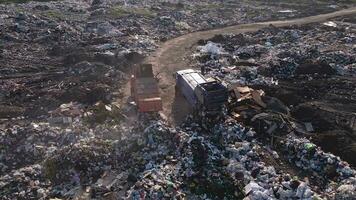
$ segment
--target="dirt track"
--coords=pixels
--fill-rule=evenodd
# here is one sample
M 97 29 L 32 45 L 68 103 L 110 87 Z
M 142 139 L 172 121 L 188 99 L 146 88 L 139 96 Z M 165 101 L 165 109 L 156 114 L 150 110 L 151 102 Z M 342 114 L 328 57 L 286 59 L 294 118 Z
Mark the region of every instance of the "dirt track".
M 189 63 L 184 58 L 190 55 L 193 50 L 194 45 L 201 39 L 208 39 L 217 34 L 235 34 L 247 32 L 251 32 L 273 25 L 277 27 L 282 27 L 292 25 L 300 25 L 325 21 L 332 18 L 344 16 L 356 13 L 356 8 L 351 8 L 332 13 L 284 21 L 274 21 L 258 23 L 246 24 L 231 26 L 212 30 L 196 32 L 184 35 L 162 43 L 160 47 L 146 62 L 153 64 L 154 66 L 155 73 L 160 73 L 160 85 L 163 102 L 164 113 L 172 124 L 179 124 L 188 111 L 188 107 L 185 102 L 180 98 L 175 98 L 174 79 L 172 75 L 175 71 L 183 69 L 189 68 Z

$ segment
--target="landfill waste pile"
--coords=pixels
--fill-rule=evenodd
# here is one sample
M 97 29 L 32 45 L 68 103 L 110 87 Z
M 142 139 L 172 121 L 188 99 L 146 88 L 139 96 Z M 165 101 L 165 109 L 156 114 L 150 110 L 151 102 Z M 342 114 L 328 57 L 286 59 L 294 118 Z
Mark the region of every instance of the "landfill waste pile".
M 295 163 L 296 166 L 304 170 L 309 171 L 313 174 L 317 174 L 322 177 L 319 177 L 319 182 L 322 178 L 322 180 L 329 179 L 333 181 L 331 183 L 323 187 L 327 188 L 326 191 L 334 191 L 329 194 L 328 198 L 337 199 L 351 199 L 355 197 L 355 186 L 356 182 L 355 175 L 356 171 L 350 167 L 350 166 L 347 162 L 343 161 L 338 157 L 330 153 L 326 153 L 314 144 L 304 138 L 300 138 L 290 137 L 281 145 L 285 148 L 284 150 L 288 158 L 291 163 Z M 337 181 L 338 185 L 334 183 Z
M 24 1 L 0 0 L 0 199 L 8 200 L 17 199 L 244 199 L 302 199 L 323 198 L 352 199 L 355 195 L 355 173 L 352 167 L 341 159 L 318 148 L 309 140 L 298 138 L 286 138 L 275 143 L 275 149 L 261 140 L 260 131 L 250 129 L 241 124 L 236 112 L 234 118 L 227 117 L 226 121 L 207 130 L 189 115 L 182 126 L 173 127 L 161 117 L 137 114 L 134 107 L 125 102 L 126 85 L 133 65 L 141 62 L 159 47 L 160 42 L 191 32 L 242 23 L 292 18 L 336 11 L 354 5 L 354 3 L 301 1 L 296 5 L 279 1 L 267 2 L 258 0 L 237 2 L 214 0 L 155 1 L 151 0 L 102 0 Z M 306 42 L 310 35 L 316 34 L 322 41 L 309 43 L 320 47 L 314 56 L 312 47 L 309 55 L 321 62 L 331 62 L 324 73 L 329 76 L 354 74 L 354 34 L 346 28 L 349 21 L 331 22 L 317 26 L 317 30 L 292 28 L 285 30 L 273 28 L 242 36 L 219 36 L 210 42 L 204 41 L 196 57 L 210 71 L 210 75 L 232 82 L 252 86 L 243 101 L 254 101 L 244 112 L 249 120 L 251 111 L 258 107 L 262 110 L 278 104 L 278 112 L 286 111 L 284 104 L 274 99 L 267 100 L 262 91 L 271 92 L 262 85 L 281 85 L 283 78 L 305 77 L 311 81 L 326 77 L 314 76 L 315 71 L 306 73 L 293 62 L 299 62 L 302 58 L 291 59 L 285 73 L 274 67 L 262 73 L 259 66 L 269 66 L 272 61 L 281 66 L 285 66 L 273 53 L 263 59 L 247 60 L 272 51 L 283 57 L 281 48 L 292 51 L 289 55 L 302 56 L 294 52 L 297 48 L 305 49 L 299 42 Z M 339 51 L 327 50 L 333 38 L 345 49 Z M 235 49 L 236 45 L 227 41 L 238 41 L 240 37 L 249 42 Z M 229 62 L 246 66 L 239 75 Z M 353 86 L 350 80 L 340 95 L 346 95 Z M 342 121 L 347 116 L 342 113 L 328 120 Z M 287 36 L 293 38 L 287 41 L 296 46 L 290 46 L 282 43 Z M 258 37 L 264 38 L 272 35 L 275 40 L 254 40 Z M 319 131 L 318 123 L 314 122 L 307 125 Z M 271 126 L 280 122 L 258 117 L 261 121 L 272 121 Z M 298 111 L 291 109 L 291 113 L 297 117 Z M 262 88 L 253 88 L 256 83 Z M 308 95 L 315 95 L 311 89 Z M 249 61 L 240 61 L 238 57 Z M 319 116 L 331 116 L 324 113 Z
M 281 166 L 278 170 L 264 162 L 267 156 L 260 150 L 264 148 L 255 139 L 255 132 L 242 126 L 231 119 L 207 131 L 197 124 L 191 123 L 192 119 L 188 119 L 186 124 L 176 129 L 171 129 L 176 139 L 175 149 L 170 156 L 159 163 L 150 162 L 145 166 L 145 170 L 139 174 L 138 180 L 131 188 L 128 193 L 130 199 L 173 199 L 193 198 L 200 199 L 219 199 L 223 198 L 232 199 L 241 199 L 245 197 L 252 199 L 283 199 L 296 198 L 301 199 L 324 198 L 333 198 L 337 195 L 343 199 L 355 193 L 349 186 L 355 183 L 355 171 L 346 166 L 338 168 L 344 180 L 344 185 L 335 185 L 329 178 L 323 181 L 331 186 L 326 189 L 310 186 L 308 181 L 302 180 L 285 172 Z M 149 127 L 150 131 L 162 130 L 162 124 Z M 300 144 L 294 143 L 288 143 L 289 148 L 298 148 Z M 324 154 L 334 159 L 336 166 L 342 162 L 331 155 Z M 315 163 L 306 163 L 304 167 L 322 166 Z M 342 193 L 338 188 L 346 188 Z M 278 154 L 274 151 L 274 155 L 278 159 Z M 289 150 L 292 156 L 293 151 Z
M 292 26 L 285 28 L 279 28 L 272 26 L 253 33 L 245 33 L 234 35 L 217 35 L 207 40 L 198 41 L 198 47 L 191 57 L 191 61 L 196 68 L 203 69 L 207 72 L 207 76 L 216 77 L 227 83 L 232 88 L 240 87 L 241 98 L 237 102 L 238 106 L 234 108 L 233 116 L 251 119 L 250 124 L 268 128 L 263 131 L 273 131 L 281 128 L 281 124 L 286 128 L 291 127 L 307 134 L 316 144 L 321 146 L 323 150 L 334 153 L 354 166 L 356 162 L 354 155 L 356 151 L 355 146 L 355 90 L 356 85 L 355 76 L 355 25 L 353 21 L 341 18 L 337 18 L 331 21 L 300 26 Z M 251 92 L 243 91 L 245 86 L 249 86 L 248 90 L 263 91 L 263 95 L 257 93 L 260 99 L 253 99 Z M 280 113 L 261 113 L 261 109 L 272 110 Z M 282 135 L 289 133 L 291 129 L 283 129 Z M 285 123 L 292 118 L 294 123 Z
M 292 27 L 284 29 L 280 29 L 272 26 L 255 33 L 232 35 L 217 35 L 208 41 L 199 41 L 204 44 L 198 47 L 198 52 L 192 56 L 197 60 L 199 66 L 205 66 L 210 72 L 212 76 L 219 77 L 232 84 L 248 85 L 269 84 L 269 85 L 278 84 L 278 79 L 283 79 L 293 77 L 299 75 L 308 75 L 316 73 L 323 75 L 330 75 L 334 74 L 345 75 L 349 75 L 354 74 L 355 55 L 353 53 L 353 45 L 355 38 L 354 33 L 348 30 L 347 25 L 336 27 L 331 32 L 329 25 L 314 25 L 316 24 L 302 27 Z M 339 45 L 345 49 L 340 50 L 331 44 L 338 38 L 340 41 Z
M 319 188 L 321 183 L 314 185 L 301 177 L 287 173 L 282 166 L 272 166 L 268 164 L 268 157 L 278 162 L 279 157 L 277 152 L 264 151 L 265 147 L 256 140 L 256 134 L 253 130 L 244 127 L 232 119 L 228 119 L 225 123 L 216 126 L 210 130 L 206 130 L 194 122 L 192 118 L 188 118 L 185 124 L 176 128 L 171 128 L 163 122 L 146 120 L 142 124 L 138 123 L 129 127 L 120 126 L 115 129 L 111 127 L 100 126 L 79 135 L 68 130 L 66 134 L 55 134 L 56 129 L 50 128 L 48 124 L 28 125 L 35 130 L 45 129 L 52 138 L 44 135 L 23 136 L 28 149 L 27 153 L 19 151 L 11 154 L 4 153 L 1 157 L 12 157 L 11 163 L 17 163 L 17 169 L 6 168 L 2 167 L 2 171 L 7 173 L 0 178 L 1 195 L 4 199 L 25 198 L 25 197 L 42 199 L 53 198 L 75 198 L 83 197 L 98 198 L 159 199 L 183 198 L 214 199 L 226 198 L 230 199 L 248 197 L 252 199 L 284 199 L 293 198 L 306 199 L 332 197 L 338 196 L 342 199 L 354 195 L 355 171 L 348 167 L 347 163 L 332 155 L 324 153 L 319 149 L 315 149 L 314 161 L 309 159 L 311 148 L 307 146 L 312 144 L 307 140 L 289 139 L 284 147 L 292 161 L 303 163 L 295 166 L 319 172 L 314 176 L 322 176 L 321 170 L 325 170 L 330 164 L 336 171 L 336 177 L 341 182 L 332 182 L 333 178 L 328 176 L 323 179 L 327 189 Z M 26 154 L 26 157 L 43 160 L 38 164 L 26 165 L 27 160 L 15 159 L 19 154 Z M 107 139 L 105 132 L 114 132 L 118 135 L 117 140 Z M 40 147 L 41 139 L 47 138 L 52 147 Z M 82 129 L 81 124 L 77 124 L 71 129 Z M 56 146 L 56 140 L 64 141 Z M 16 128 L 6 130 L 15 132 Z
M 260 21 L 268 19 L 275 19 L 311 15 L 318 13 L 331 12 L 350 5 L 341 3 L 337 4 L 321 3 L 319 9 L 306 14 L 304 8 L 311 7 L 309 1 L 303 2 L 293 13 L 279 12 L 274 16 L 272 10 L 286 10 L 291 9 L 288 5 L 266 4 L 258 1 L 222 3 L 216 0 L 198 1 L 152 1 L 148 0 L 140 1 L 121 0 L 117 1 L 75 1 L 71 0 L 40 2 L 34 1 L 18 4 L 10 0 L 0 4 L 0 37 L 1 41 L 0 50 L 1 73 L 0 78 L 0 118 L 45 118 L 49 111 L 55 109 L 64 103 L 77 102 L 87 105 L 92 105 L 99 101 L 109 102 L 123 96 L 122 86 L 126 81 L 126 75 L 130 70 L 131 65 L 142 61 L 144 57 L 157 48 L 157 43 L 164 40 L 193 31 L 232 24 Z M 89 95 L 93 93 L 98 95 Z
M 351 169 L 347 162 L 341 161 L 340 158 L 328 153 L 323 152 L 320 148 L 306 139 L 291 138 L 286 139 L 285 145 L 287 153 L 291 160 L 289 161 L 294 161 L 297 166 L 306 170 L 314 171 L 318 174 L 322 176 L 326 176 L 328 178 L 337 178 L 342 180 L 350 177 L 355 176 L 355 171 Z
M 32 123 L 22 127 L 17 126 L 10 128 L 1 129 L 1 141 L 6 148 L 2 148 L 0 157 L 1 161 L 0 193 L 3 199 L 17 199 L 26 198 L 45 199 L 58 197 L 63 198 L 72 198 L 86 195 L 86 193 L 93 197 L 99 197 L 111 191 L 111 187 L 115 188 L 117 192 L 124 189 L 124 185 L 136 181 L 136 174 L 146 168 L 145 167 L 165 159 L 174 148 L 173 139 L 174 134 L 166 127 L 159 126 L 158 121 L 156 127 L 148 128 L 149 121 L 131 126 L 123 124 L 111 125 L 107 123 L 90 128 L 77 117 L 71 126 L 63 128 L 45 123 L 36 124 Z M 107 173 L 120 172 L 115 177 L 121 174 L 122 182 L 109 186 L 105 185 L 110 179 L 106 178 Z M 153 133 L 147 130 L 155 128 Z

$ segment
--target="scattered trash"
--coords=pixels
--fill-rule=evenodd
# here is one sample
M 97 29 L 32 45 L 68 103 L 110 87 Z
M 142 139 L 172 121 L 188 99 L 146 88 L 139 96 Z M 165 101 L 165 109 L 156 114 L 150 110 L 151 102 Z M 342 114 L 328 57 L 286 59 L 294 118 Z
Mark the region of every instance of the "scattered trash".
M 305 170 L 309 170 L 317 173 L 330 179 L 335 178 L 342 180 L 355 176 L 355 172 L 348 164 L 332 154 L 323 152 L 320 148 L 306 139 L 289 137 L 283 145 L 285 149 L 290 161 L 295 163 L 299 167 Z
M 73 121 L 74 120 L 70 117 L 56 117 L 54 118 L 50 118 L 48 119 L 49 123 L 54 124 L 52 125 L 57 124 L 71 124 Z
M 199 52 L 211 54 L 213 56 L 222 54 L 224 51 L 224 50 L 221 46 L 221 45 L 211 42 L 209 42 L 204 46 L 199 47 L 197 48 L 201 51 Z
M 221 35 L 203 42 L 195 55 L 199 65 L 206 69 L 207 76 L 217 78 L 236 86 L 234 104 L 231 108 L 234 120 L 227 115 L 225 120 L 218 124 L 209 124 L 211 128 L 204 128 L 189 115 L 182 125 L 175 127 L 169 126 L 162 115 L 139 115 L 138 119 L 129 117 L 119 102 L 113 102 L 124 96 L 123 85 L 128 81 L 127 74 L 135 63 L 143 61 L 148 54 L 157 49 L 159 42 L 190 32 L 233 24 L 301 16 L 321 9 L 308 2 L 293 10 L 267 4 L 262 6 L 253 1 L 220 3 L 213 1 L 125 1 L 121 2 L 96 0 L 90 3 L 81 1 L 57 1 L 0 4 L 0 59 L 1 63 L 0 90 L 0 195 L 2 199 L 159 199 L 311 199 L 319 196 L 351 200 L 355 195 L 355 172 L 348 164 L 332 154 L 326 153 L 310 141 L 297 136 L 285 138 L 289 131 L 298 129 L 298 124 L 289 117 L 289 108 L 277 99 L 269 98 L 265 86 L 279 86 L 279 79 L 305 76 L 311 79 L 336 73 L 346 75 L 354 72 L 354 37 L 351 33 L 325 32 L 325 26 L 336 27 L 331 22 L 319 27 L 321 32 L 292 28 L 283 30 L 273 27 L 254 33 L 227 36 Z M 312 182 L 301 180 L 285 171 L 288 166 L 280 162 L 287 155 L 292 166 L 325 177 L 318 184 L 326 188 L 315 187 Z M 243 119 L 256 119 L 266 124 L 260 133 L 239 123 Z M 328 41 L 344 43 L 351 47 L 338 52 L 326 48 Z M 301 129 L 317 132 L 319 126 L 310 120 L 301 122 Z M 299 66 L 307 59 L 316 60 L 310 71 L 304 71 L 312 65 Z M 271 145 L 264 143 L 261 137 L 274 139 L 283 135 Z M 309 40 L 309 34 L 318 34 L 319 40 Z M 327 69 L 318 64 L 328 62 Z M 281 150 L 276 148 L 282 148 L 286 153 L 280 156 Z M 336 28 L 343 27 L 342 23 L 337 23 Z M 319 66 L 326 71 L 321 74 Z M 230 13 L 222 16 L 216 13 Z
M 330 21 L 323 23 L 323 25 L 336 28 L 337 26 L 338 25 L 334 22 Z
M 286 9 L 288 10 L 283 10 L 277 11 L 280 13 L 292 13 L 297 11 L 293 10 L 290 10 Z
M 305 126 L 307 131 L 310 132 L 314 132 L 314 127 L 313 129 L 312 123 L 304 123 Z

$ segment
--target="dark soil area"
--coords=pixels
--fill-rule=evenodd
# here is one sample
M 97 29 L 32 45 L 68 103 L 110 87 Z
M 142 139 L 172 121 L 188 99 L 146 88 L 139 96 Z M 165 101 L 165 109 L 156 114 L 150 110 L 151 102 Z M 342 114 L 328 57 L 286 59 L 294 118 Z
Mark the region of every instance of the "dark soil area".
M 301 76 L 280 82 L 279 86 L 265 88 L 266 93 L 278 98 L 288 105 L 292 107 L 291 112 L 292 116 L 302 122 L 311 122 L 315 130 L 310 136 L 314 142 L 322 147 L 325 151 L 334 153 L 354 166 L 356 166 L 356 157 L 354 156 L 356 152 L 356 98 L 356 77 L 347 77 L 335 75 L 331 75 L 332 70 L 322 65 L 314 66 L 310 65 L 308 66 L 302 66 L 296 71 L 300 74 L 313 74 L 318 72 L 325 75 L 314 78 L 310 76 Z

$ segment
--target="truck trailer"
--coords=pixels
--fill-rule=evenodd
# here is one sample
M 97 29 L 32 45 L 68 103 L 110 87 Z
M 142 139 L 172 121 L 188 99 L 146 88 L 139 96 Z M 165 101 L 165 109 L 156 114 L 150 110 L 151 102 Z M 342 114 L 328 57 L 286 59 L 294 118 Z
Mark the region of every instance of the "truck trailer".
M 137 106 L 139 112 L 157 112 L 162 110 L 162 99 L 161 99 L 157 81 L 154 77 L 152 67 L 152 65 L 148 64 L 143 64 L 138 66 L 134 67 L 133 73 L 132 73 L 130 82 L 131 84 L 131 95 L 134 99 Z
M 214 80 L 209 80 L 202 75 L 199 71 L 191 69 L 188 69 L 179 71 L 175 72 L 176 86 L 176 90 L 179 90 L 193 108 L 195 113 L 202 115 L 216 116 L 222 113 L 225 106 L 228 100 L 228 89 L 220 81 Z

